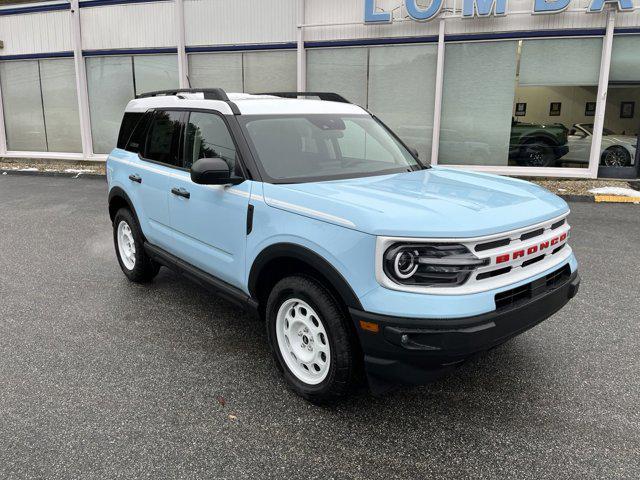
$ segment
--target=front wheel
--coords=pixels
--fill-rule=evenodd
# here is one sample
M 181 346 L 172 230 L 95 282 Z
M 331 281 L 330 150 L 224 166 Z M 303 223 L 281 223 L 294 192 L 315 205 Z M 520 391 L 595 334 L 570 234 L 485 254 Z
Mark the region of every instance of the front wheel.
M 626 167 L 631 165 L 631 155 L 624 147 L 620 146 L 612 146 L 603 152 L 602 157 L 602 165 L 609 167 Z
M 540 140 L 535 140 L 524 144 L 521 148 L 518 156 L 516 160 L 520 166 L 543 167 L 552 166 L 556 158 L 553 147 L 544 141 Z
M 314 279 L 300 276 L 292 276 L 284 279 L 277 283 L 270 293 L 266 310 L 266 323 L 268 340 L 275 360 L 289 386 L 297 393 L 313 403 L 325 403 L 348 393 L 356 383 L 356 352 L 353 336 L 348 326 L 349 319 L 326 288 Z

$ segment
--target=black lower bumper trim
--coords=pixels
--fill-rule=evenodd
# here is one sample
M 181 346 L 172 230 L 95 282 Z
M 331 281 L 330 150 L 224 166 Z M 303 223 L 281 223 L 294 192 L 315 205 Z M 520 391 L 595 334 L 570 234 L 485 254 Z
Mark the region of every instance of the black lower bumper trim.
M 477 354 L 495 347 L 540 323 L 558 311 L 577 294 L 580 282 L 579 274 L 575 271 L 565 282 L 527 302 L 478 316 L 454 319 L 418 319 L 386 316 L 350 309 L 365 356 L 365 367 L 368 375 L 375 378 L 377 384 L 382 379 L 397 383 L 422 384 L 433 380 L 452 367 Z M 360 321 L 379 324 L 378 333 L 360 328 Z

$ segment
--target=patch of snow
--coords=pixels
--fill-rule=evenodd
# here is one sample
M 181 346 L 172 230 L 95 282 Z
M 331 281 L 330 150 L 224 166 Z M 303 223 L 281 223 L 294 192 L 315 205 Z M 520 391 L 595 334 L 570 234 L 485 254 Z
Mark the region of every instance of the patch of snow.
M 32 167 L 28 167 L 30 168 L 17 168 L 14 170 L 25 172 L 38 171 L 38 168 Z
M 615 187 L 601 187 L 589 190 L 589 192 L 598 195 L 615 195 L 631 197 L 640 197 L 640 192 L 629 188 Z
M 558 188 L 558 191 L 561 192 L 565 192 L 568 190 L 563 188 Z
M 93 170 L 89 169 L 65 169 L 64 172 L 67 173 L 93 173 Z

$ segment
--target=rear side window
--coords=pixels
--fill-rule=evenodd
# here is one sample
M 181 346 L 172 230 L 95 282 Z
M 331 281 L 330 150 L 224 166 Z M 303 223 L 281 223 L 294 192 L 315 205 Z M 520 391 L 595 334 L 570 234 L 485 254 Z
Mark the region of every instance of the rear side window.
M 137 123 L 124 148 L 128 151 L 134 153 L 141 153 L 143 148 L 149 124 L 153 116 L 153 112 L 150 112 L 143 114 L 143 117 Z
M 180 138 L 182 126 L 182 112 L 176 111 L 156 111 L 151 122 L 148 132 L 143 156 L 146 159 L 162 163 L 173 166 L 180 166 L 179 149 Z
M 126 112 L 123 118 L 119 134 L 117 144 L 117 148 L 125 149 L 128 142 L 136 126 L 139 122 L 142 117 L 143 117 L 144 113 L 140 112 Z

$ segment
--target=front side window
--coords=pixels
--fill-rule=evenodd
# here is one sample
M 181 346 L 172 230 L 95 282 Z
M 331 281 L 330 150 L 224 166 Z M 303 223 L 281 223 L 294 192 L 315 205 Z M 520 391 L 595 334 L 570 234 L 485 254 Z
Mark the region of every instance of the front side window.
M 181 121 L 182 113 L 177 111 L 156 111 L 148 132 L 144 154 L 145 159 L 151 160 L 173 166 L 179 166 L 179 144 L 181 129 Z
M 391 133 L 372 117 L 361 115 L 292 115 L 250 116 L 242 117 L 241 122 L 251 143 L 265 175 L 276 182 L 294 182 L 335 179 L 396 173 L 420 169 L 420 165 L 400 142 Z
M 236 166 L 236 149 L 230 133 L 223 119 L 218 114 L 194 112 L 190 114 L 186 129 L 185 156 L 183 167 L 189 169 L 193 163 L 202 158 L 221 158 L 226 161 L 229 166 L 230 171 L 234 171 Z

